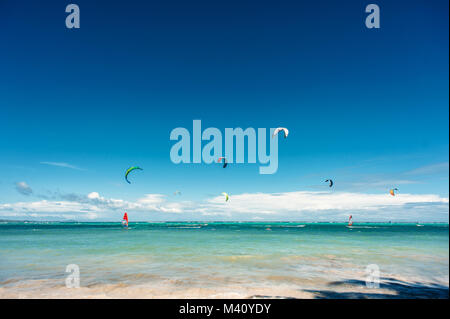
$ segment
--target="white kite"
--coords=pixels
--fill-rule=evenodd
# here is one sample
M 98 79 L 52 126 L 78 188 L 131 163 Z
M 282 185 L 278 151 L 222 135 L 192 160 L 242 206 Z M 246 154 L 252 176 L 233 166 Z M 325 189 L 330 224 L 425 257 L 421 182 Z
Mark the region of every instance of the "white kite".
M 278 135 L 279 132 L 282 131 L 284 132 L 284 136 L 286 139 L 289 133 L 288 129 L 283 127 L 279 127 L 275 129 L 272 135 L 272 138 Z

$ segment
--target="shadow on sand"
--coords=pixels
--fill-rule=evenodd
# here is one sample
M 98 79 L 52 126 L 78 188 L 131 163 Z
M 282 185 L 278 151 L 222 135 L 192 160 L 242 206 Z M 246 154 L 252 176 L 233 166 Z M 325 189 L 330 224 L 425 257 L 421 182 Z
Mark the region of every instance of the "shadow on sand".
M 449 299 L 449 287 L 437 284 L 426 284 L 415 282 L 407 282 L 398 280 L 393 278 L 384 277 L 380 279 L 380 285 L 379 289 L 372 289 L 366 288 L 366 283 L 362 280 L 348 280 L 331 282 L 327 285 L 331 287 L 337 287 L 344 288 L 348 291 L 324 290 L 314 290 L 302 289 L 302 291 L 311 293 L 314 299 Z M 251 299 L 296 299 L 295 297 L 285 296 L 254 295 L 249 297 Z M 350 291 L 352 288 L 358 291 Z
M 359 280 L 350 280 L 331 282 L 327 285 L 331 287 L 344 287 L 348 289 L 353 287 L 358 288 L 364 288 L 367 292 L 356 291 L 354 292 L 349 291 L 343 292 L 328 290 L 303 290 L 314 294 L 316 299 L 414 299 L 418 298 L 435 299 L 445 299 L 449 298 L 449 287 L 447 286 L 436 284 L 426 284 L 415 282 L 408 282 L 402 281 L 392 278 L 383 277 L 380 281 L 380 289 L 383 289 L 385 293 L 379 293 L 375 292 L 379 289 L 367 289 L 365 281 Z M 386 294 L 386 290 L 390 291 Z

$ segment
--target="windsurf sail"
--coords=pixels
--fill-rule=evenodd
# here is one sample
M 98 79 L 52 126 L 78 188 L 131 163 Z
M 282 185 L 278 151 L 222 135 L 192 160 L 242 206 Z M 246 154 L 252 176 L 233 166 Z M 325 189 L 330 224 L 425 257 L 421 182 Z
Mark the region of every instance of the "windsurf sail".
M 353 222 L 352 219 L 352 215 L 350 215 L 349 218 L 348 226 L 352 226 Z
M 126 211 L 125 214 L 124 214 L 122 222 L 123 226 L 128 227 L 128 216 Z

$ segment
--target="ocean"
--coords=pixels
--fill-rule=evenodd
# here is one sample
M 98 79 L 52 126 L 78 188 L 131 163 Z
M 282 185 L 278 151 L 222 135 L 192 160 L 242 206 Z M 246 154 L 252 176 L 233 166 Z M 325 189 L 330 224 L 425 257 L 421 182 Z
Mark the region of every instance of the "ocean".
M 146 222 L 130 223 L 129 229 L 124 229 L 120 223 L 0 222 L 0 298 L 259 298 L 448 298 L 449 276 L 449 224 L 407 224 L 367 223 L 355 224 L 351 227 L 341 223 L 257 222 Z M 80 289 L 66 288 L 66 266 L 76 264 L 80 274 Z M 373 275 L 381 280 L 377 287 Z M 367 279 L 376 285 L 367 286 Z

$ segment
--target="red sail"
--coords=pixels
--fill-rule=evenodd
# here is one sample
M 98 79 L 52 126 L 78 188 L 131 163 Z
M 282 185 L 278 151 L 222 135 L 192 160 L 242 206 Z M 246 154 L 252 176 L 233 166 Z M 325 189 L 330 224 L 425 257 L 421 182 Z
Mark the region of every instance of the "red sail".
M 125 213 L 123 217 L 123 220 L 127 222 L 125 223 L 128 224 L 128 216 L 126 212 Z

